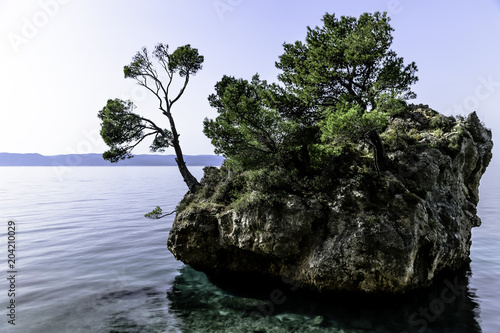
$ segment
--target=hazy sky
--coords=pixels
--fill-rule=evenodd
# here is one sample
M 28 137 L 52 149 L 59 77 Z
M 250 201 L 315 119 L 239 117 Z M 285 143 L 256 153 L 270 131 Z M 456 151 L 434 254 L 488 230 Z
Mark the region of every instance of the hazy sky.
M 324 12 L 356 16 L 364 12 L 388 11 L 395 29 L 393 49 L 408 62 L 415 61 L 419 69 L 419 81 L 413 88 L 419 97 L 413 103 L 424 103 L 445 114 L 466 114 L 475 110 L 488 127 L 493 129 L 495 139 L 500 129 L 500 0 L 494 0 L 375 0 L 357 1 L 189 0 L 0 0 L 0 152 L 55 154 L 102 152 L 107 148 L 98 135 L 100 124 L 97 114 L 109 98 L 132 99 L 138 106 L 137 112 L 161 120 L 154 97 L 123 75 L 123 67 L 142 46 L 152 49 L 157 42 L 169 44 L 172 49 L 189 43 L 205 56 L 204 68 L 191 81 L 186 92 L 173 111 L 185 154 L 212 154 L 214 149 L 202 132 L 202 122 L 205 117 L 215 118 L 216 113 L 208 104 L 207 98 L 216 82 L 225 74 L 248 79 L 257 71 L 267 81 L 275 81 L 277 71 L 273 65 L 283 51 L 282 43 L 305 39 L 306 27 L 320 25 Z M 137 148 L 136 153 L 149 153 L 147 144 Z

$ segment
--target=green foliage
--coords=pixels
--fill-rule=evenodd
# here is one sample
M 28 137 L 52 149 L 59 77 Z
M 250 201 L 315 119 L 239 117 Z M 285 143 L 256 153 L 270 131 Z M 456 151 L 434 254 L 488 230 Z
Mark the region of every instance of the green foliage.
M 320 125 L 322 132 L 322 141 L 332 141 L 338 139 L 342 140 L 348 137 L 348 141 L 352 141 L 352 137 L 359 134 L 363 128 L 366 128 L 367 117 L 363 109 L 358 105 L 352 105 L 348 103 L 339 103 L 335 109 L 329 109 L 324 120 Z
M 159 43 L 154 50 L 151 56 L 156 60 L 157 66 L 155 66 L 146 48 L 136 53 L 132 59 L 132 62 L 123 69 L 125 78 L 133 78 L 139 85 L 144 87 L 156 97 L 159 103 L 159 109 L 170 125 L 170 129 L 168 130 L 159 126 L 152 120 L 131 112 L 135 107 L 130 101 L 108 100 L 106 107 L 97 114 L 102 121 L 101 126 L 101 135 L 110 149 L 103 154 L 103 158 L 117 163 L 120 159 L 133 158 L 131 151 L 147 137 L 153 138 L 150 148 L 151 152 L 163 152 L 167 148 L 173 145 L 176 156 L 176 161 L 183 179 L 190 191 L 195 192 L 198 188 L 199 184 L 197 180 L 189 171 L 185 163 L 179 140 L 179 137 L 171 111 L 172 105 L 178 101 L 183 94 L 188 84 L 190 75 L 195 75 L 197 71 L 201 70 L 204 57 L 198 54 L 198 50 L 193 48 L 189 44 L 178 48 L 171 54 L 168 51 L 168 45 Z M 176 73 L 184 79 L 182 87 L 173 99 L 170 95 L 171 86 Z M 158 65 L 163 72 L 159 74 Z
M 159 43 L 155 47 L 152 53 L 153 56 L 170 77 L 175 73 L 179 73 L 180 78 L 195 74 L 202 69 L 202 64 L 205 58 L 199 54 L 197 49 L 193 48 L 188 44 L 177 48 L 173 53 L 169 54 L 169 46 L 165 44 Z M 126 78 L 138 78 L 145 75 L 145 74 L 150 75 L 152 80 L 160 83 L 157 76 L 157 73 L 150 58 L 146 48 L 142 48 L 142 50 L 133 57 L 131 64 L 124 66 L 124 74 Z
M 284 43 L 284 51 L 275 66 L 282 71 L 277 77 L 281 84 L 269 84 L 255 75 L 251 81 L 225 76 L 215 85 L 215 93 L 209 96 L 210 105 L 217 109 L 218 115 L 214 120 L 204 119 L 204 133 L 212 140 L 216 153 L 224 155 L 228 160 L 227 165 L 238 170 L 285 170 L 296 173 L 301 179 L 320 176 L 330 179 L 324 170 L 334 170 L 333 161 L 346 165 L 356 149 L 363 149 L 359 142 L 367 141 L 378 155 L 376 160 L 386 164 L 386 157 L 378 132 L 384 130 L 387 125 L 389 116 L 404 112 L 408 108 L 404 100 L 416 97 L 409 87 L 417 81 L 415 62 L 405 65 L 403 59 L 391 50 L 393 29 L 389 23 L 388 13 L 378 13 L 371 14 L 365 13 L 358 18 L 342 16 L 339 20 L 335 15 L 324 14 L 322 27 L 308 28 L 305 42 Z
M 417 130 L 418 129 L 412 128 L 407 132 L 407 134 L 408 140 L 412 143 L 414 143 L 418 141 L 422 140 L 422 133 Z
M 452 117 L 447 117 L 443 115 L 439 114 L 437 114 L 430 119 L 429 126 L 432 129 L 446 131 L 444 132 L 450 131 L 453 123 L 455 123 L 455 119 Z
M 296 170 L 291 170 L 281 167 L 273 167 L 271 168 L 264 168 L 257 170 L 252 170 L 247 172 L 248 186 L 248 191 L 256 191 L 266 193 L 277 193 L 275 194 L 290 193 L 300 191 L 300 186 Z
M 199 54 L 197 49 L 193 49 L 189 44 L 179 47 L 169 56 L 167 52 L 164 51 L 166 47 L 162 44 L 159 44 L 156 48 L 155 52 L 155 56 L 159 58 L 160 61 L 164 61 L 163 58 L 168 56 L 168 67 L 171 72 L 178 72 L 181 77 L 184 77 L 190 74 L 194 74 L 202 69 L 202 64 L 204 61 L 204 57 Z
M 359 105 L 345 102 L 337 104 L 336 108 L 327 108 L 324 119 L 320 122 L 319 126 L 321 133 L 321 144 L 315 146 L 315 151 L 319 153 L 317 156 L 326 159 L 341 155 L 346 148 L 352 149 L 353 145 L 360 142 L 362 140 L 366 140 L 367 133 L 371 131 L 382 131 L 388 126 L 388 117 L 393 114 L 399 113 L 406 108 L 406 104 L 402 101 L 384 95 L 379 98 L 378 107 L 368 112 Z
M 387 14 L 378 12 L 373 14 L 365 13 L 358 18 L 341 16 L 338 20 L 334 14 L 325 14 L 323 18 L 323 26 L 308 30 L 305 43 L 298 41 L 293 44 L 284 44 L 285 53 L 281 56 L 276 66 L 283 71 L 278 78 L 284 83 L 288 91 L 313 109 L 313 116 L 320 119 L 322 110 L 318 106 L 335 106 L 340 102 L 359 105 L 365 111 L 370 105 L 372 109 L 377 107 L 377 98 L 385 94 L 402 99 L 414 98 L 415 94 L 408 87 L 419 79 L 415 75 L 417 68 L 414 62 L 404 67 L 403 58 L 397 57 L 395 52 L 390 49 L 393 39 L 392 35 L 393 29 L 389 23 L 390 19 Z
M 462 126 L 458 125 L 453 128 L 453 133 L 448 139 L 449 144 L 448 145 L 448 149 L 455 152 L 460 150 L 461 145 L 463 140 L 464 132 Z
M 351 148 L 347 142 L 340 142 L 336 144 L 328 143 L 330 144 L 324 144 L 320 143 L 316 144 L 312 144 L 309 146 L 310 162 L 311 165 L 314 170 L 320 170 L 325 167 L 328 161 L 333 161 L 334 158 L 339 156 L 347 150 Z
M 150 147 L 152 152 L 161 151 L 170 146 L 172 141 L 172 133 L 166 129 L 160 130 L 154 129 L 148 125 L 147 120 L 132 111 L 136 108 L 131 101 L 125 101 L 118 99 L 109 100 L 102 110 L 98 112 L 98 116 L 102 121 L 100 134 L 104 141 L 111 149 L 103 153 L 103 158 L 115 163 L 122 159 L 126 159 L 134 156 L 130 152 L 145 138 L 154 134 L 153 142 Z M 152 132 L 144 133 L 149 130 L 155 130 Z
M 150 151 L 153 152 L 164 152 L 166 148 L 171 147 L 172 143 L 174 140 L 172 132 L 166 129 L 162 129 L 164 130 L 160 133 L 158 133 L 155 135 L 151 145 L 150 146 Z
M 442 138 L 444 135 L 444 133 L 443 129 L 439 128 L 435 129 L 432 133 L 436 138 Z
M 303 188 L 298 182 L 297 173 L 280 167 L 264 168 L 246 171 L 235 177 L 233 183 L 235 182 L 238 187 L 237 195 L 231 192 L 233 200 L 229 202 L 232 208 L 239 210 L 243 210 L 251 207 L 255 207 L 261 204 L 268 206 L 279 207 L 282 203 L 285 197 L 292 193 L 302 193 Z
M 193 75 L 202 68 L 204 58 L 198 54 L 198 50 L 192 48 L 189 44 L 178 48 L 170 55 L 168 51 L 168 45 L 159 43 L 152 54 L 159 64 L 165 71 L 168 76 L 168 81 L 166 87 L 161 80 L 145 47 L 133 57 L 131 63 L 124 67 L 124 74 L 126 78 L 136 79 L 140 85 L 145 87 L 155 95 L 160 100 L 160 109 L 169 121 L 171 130 L 161 128 L 152 121 L 133 112 L 135 107 L 131 101 L 123 101 L 118 99 L 108 100 L 106 105 L 97 115 L 102 120 L 101 127 L 101 136 L 110 149 L 103 154 L 104 158 L 113 162 L 132 157 L 131 151 L 147 137 L 151 136 L 153 140 L 150 146 L 151 152 L 162 152 L 172 145 L 180 150 L 175 128 L 170 111 L 171 105 L 180 98 L 188 82 L 188 78 L 184 81 L 184 86 L 179 93 L 173 100 L 168 98 L 168 89 L 173 79 L 173 74 L 178 72 L 181 77 Z M 148 86 L 148 80 L 152 82 L 152 86 Z
M 243 193 L 240 197 L 231 203 L 231 208 L 236 210 L 243 211 L 253 207 L 257 207 L 260 205 L 264 205 L 267 207 L 277 207 L 282 203 L 282 198 L 278 195 L 274 193 L 266 193 L 254 191 L 255 192 L 247 192 Z
M 247 190 L 247 183 L 248 181 L 246 176 L 243 172 L 235 170 L 232 168 L 228 167 L 226 161 L 220 169 L 214 168 L 205 168 L 205 174 L 201 182 L 202 186 L 197 196 L 203 201 L 210 202 L 221 205 L 228 205 L 232 202 L 240 198 Z
M 283 168 L 274 168 L 270 169 L 262 168 L 254 170 L 239 171 L 224 163 L 219 170 L 213 167 L 204 169 L 205 173 L 201 181 L 201 189 L 195 194 L 187 194 L 176 209 L 179 212 L 189 208 L 191 203 L 196 202 L 198 207 L 200 202 L 210 207 L 226 207 L 226 209 L 241 209 L 256 206 L 265 202 L 266 205 L 280 205 L 284 197 L 292 193 L 300 193 L 301 188 L 295 173 Z
M 152 211 L 145 214 L 145 217 L 151 219 L 159 219 L 163 213 L 163 212 L 161 208 L 162 207 L 156 206 Z
M 407 148 L 410 140 L 406 132 L 398 128 L 391 128 L 384 132 L 381 136 L 386 146 L 388 151 L 392 151 L 403 150 Z
M 387 125 L 388 121 L 387 119 L 388 113 L 377 110 L 366 112 L 358 105 L 354 105 L 347 103 L 338 104 L 336 109 L 329 109 L 324 120 L 320 124 L 322 134 L 321 138 L 323 142 L 331 142 L 336 143 L 340 141 L 354 142 L 363 136 L 367 132 L 374 129 L 379 131 L 384 129 Z
M 276 111 L 267 107 L 268 90 L 266 81 L 261 81 L 256 74 L 250 82 L 232 77 L 225 76 L 215 86 L 216 93 L 209 96 L 210 105 L 215 108 L 219 114 L 215 120 L 204 119 L 204 133 L 212 140 L 212 144 L 216 147 L 215 152 L 230 158 L 231 162 L 244 168 L 253 168 L 271 163 L 279 158 L 280 149 L 284 144 L 286 129 L 287 125 Z
M 177 209 L 169 213 L 163 214 L 162 208 L 158 206 L 156 206 L 151 212 L 147 213 L 144 215 L 146 218 L 153 219 L 160 219 L 166 216 L 172 215 L 173 214 L 177 212 Z
M 440 115 L 437 115 L 431 119 L 429 125 L 431 129 L 442 129 L 446 126 L 446 122 L 444 116 Z
M 98 117 L 102 120 L 101 127 L 101 136 L 110 149 L 103 154 L 103 158 L 115 163 L 121 159 L 132 158 L 131 151 L 142 139 L 145 135 L 144 130 L 148 128 L 140 116 L 133 112 L 135 107 L 131 101 L 125 101 L 118 99 L 109 100 L 102 110 L 98 112 Z M 168 141 L 157 142 L 156 148 L 160 149 L 169 145 Z

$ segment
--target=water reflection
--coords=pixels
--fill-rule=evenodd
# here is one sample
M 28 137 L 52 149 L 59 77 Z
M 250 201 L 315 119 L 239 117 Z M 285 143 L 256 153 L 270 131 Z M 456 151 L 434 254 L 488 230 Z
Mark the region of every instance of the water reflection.
M 181 322 L 183 332 L 343 332 L 347 333 L 360 332 L 401 332 L 478 333 L 482 331 L 478 323 L 479 309 L 475 292 L 469 289 L 470 270 L 468 267 L 455 274 L 440 277 L 431 288 L 402 297 L 369 297 L 333 294 L 325 295 L 312 295 L 301 290 L 291 281 L 287 283 L 264 283 L 254 278 L 211 282 L 205 274 L 185 266 L 175 280 L 172 289 L 166 294 L 170 302 L 170 312 L 175 314 Z
M 81 333 L 85 332 L 106 333 L 141 333 L 146 332 L 150 333 L 181 332 L 177 324 L 177 319 L 168 313 L 168 301 L 165 296 L 165 290 L 160 290 L 150 287 L 144 287 L 139 289 L 123 290 L 91 295 L 65 304 L 55 317 L 50 312 L 41 314 L 39 321 L 31 320 L 29 325 L 24 325 L 22 332 L 45 333 L 62 332 Z

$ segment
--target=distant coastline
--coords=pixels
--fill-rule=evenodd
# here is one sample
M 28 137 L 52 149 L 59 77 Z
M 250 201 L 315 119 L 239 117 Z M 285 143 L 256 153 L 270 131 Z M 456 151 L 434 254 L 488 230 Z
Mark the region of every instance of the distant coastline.
M 175 155 L 157 155 L 139 154 L 130 159 L 120 161 L 116 164 L 103 159 L 101 154 L 94 153 L 90 154 L 78 154 L 56 155 L 47 156 L 35 153 L 22 154 L 16 153 L 0 153 L 0 166 L 176 166 Z M 224 158 L 222 156 L 210 155 L 184 155 L 187 166 L 220 166 Z

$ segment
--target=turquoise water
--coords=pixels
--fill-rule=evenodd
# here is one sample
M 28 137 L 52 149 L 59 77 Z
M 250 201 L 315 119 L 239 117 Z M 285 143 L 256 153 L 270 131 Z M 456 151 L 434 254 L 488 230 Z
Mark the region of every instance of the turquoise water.
M 3 227 L 0 233 L 0 249 L 7 249 L 7 223 L 10 219 L 16 223 L 16 326 L 7 323 L 8 283 L 7 250 L 0 271 L 0 332 L 292 332 L 493 332 L 500 332 L 500 325 L 497 320 L 500 309 L 500 255 L 498 249 L 500 243 L 499 206 L 500 192 L 495 181 L 495 169 L 490 168 L 482 183 L 479 213 L 484 225 L 474 230 L 470 268 L 454 276 L 441 276 L 433 288 L 401 298 L 368 299 L 355 296 L 329 295 L 323 296 L 304 294 L 292 283 L 263 284 L 256 281 L 210 281 L 205 274 L 195 271 L 175 260 L 165 245 L 173 216 L 157 221 L 143 218 L 144 213 L 158 205 L 172 211 L 185 192 L 185 187 L 175 167 L 79 167 L 60 169 L 48 167 L 2 167 L 0 171 L 0 217 Z M 199 177 L 202 173 L 201 167 L 192 170 Z

